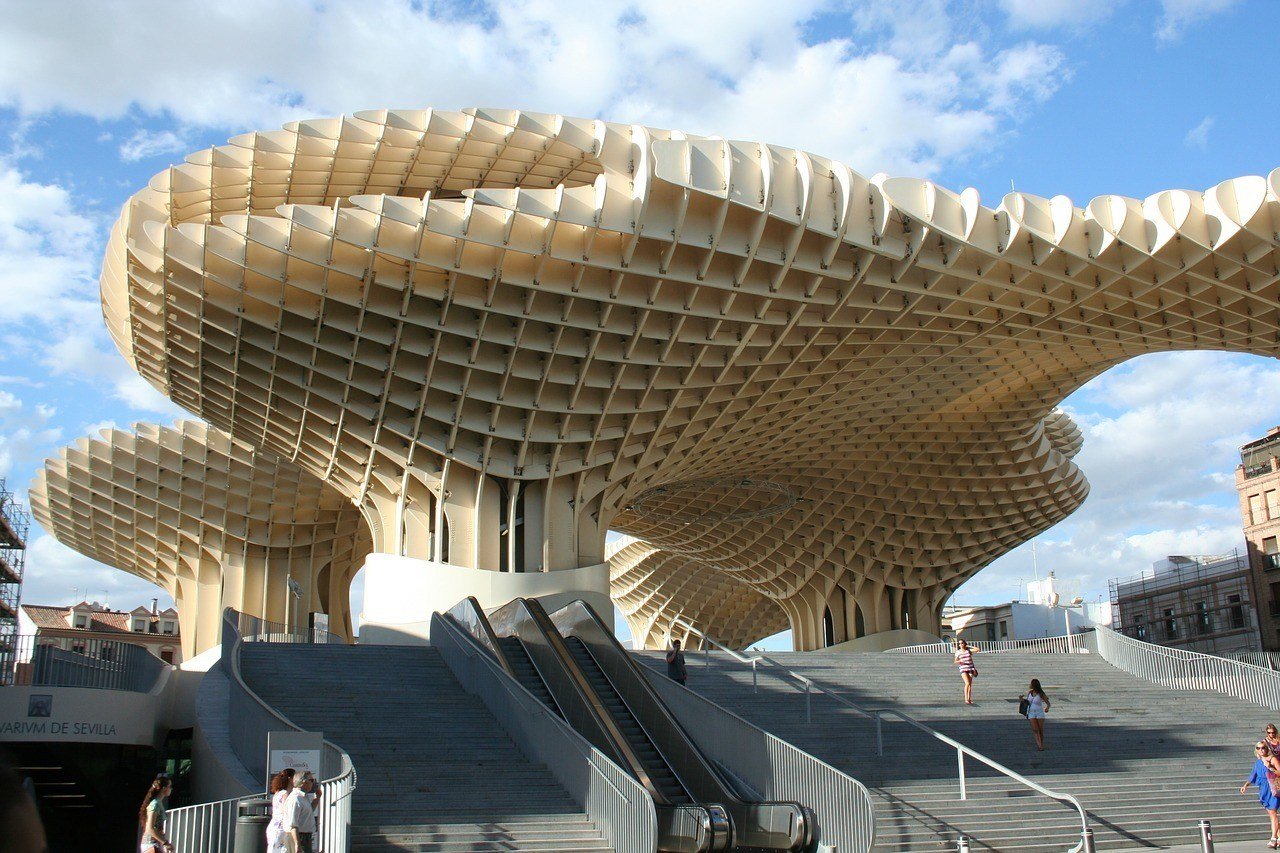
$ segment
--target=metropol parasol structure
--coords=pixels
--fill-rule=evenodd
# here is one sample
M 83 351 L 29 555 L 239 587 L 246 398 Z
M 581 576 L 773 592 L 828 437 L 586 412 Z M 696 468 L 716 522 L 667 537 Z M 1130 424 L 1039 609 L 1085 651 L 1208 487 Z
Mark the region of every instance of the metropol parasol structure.
M 1091 377 L 1144 352 L 1201 349 L 1280 355 L 1280 173 L 1229 180 L 1203 192 L 1172 190 L 1141 200 L 1105 195 L 1078 209 L 1069 200 L 1010 193 L 994 208 L 921 179 L 865 176 L 830 158 L 778 146 L 517 110 L 378 110 L 242 135 L 163 171 L 126 203 L 112 234 L 101 276 L 103 315 L 118 349 L 143 378 L 205 423 L 109 432 L 53 459 L 31 490 L 36 516 L 65 544 L 169 587 L 205 647 L 223 605 L 286 619 L 288 580 L 303 580 L 306 609 L 328 612 L 341 634 L 351 632 L 347 587 L 361 565 L 366 569 L 365 629 L 371 636 L 422 635 L 431 613 L 473 593 L 488 607 L 522 594 L 617 603 L 637 639 L 652 647 L 693 627 L 736 647 L 791 627 L 800 650 L 904 627 L 936 632 L 947 596 L 992 560 L 1064 518 L 1083 502 L 1089 486 L 1072 459 L 1082 444 L 1078 428 L 1054 407 Z M 215 471 L 228 485 L 214 489 L 192 469 Z

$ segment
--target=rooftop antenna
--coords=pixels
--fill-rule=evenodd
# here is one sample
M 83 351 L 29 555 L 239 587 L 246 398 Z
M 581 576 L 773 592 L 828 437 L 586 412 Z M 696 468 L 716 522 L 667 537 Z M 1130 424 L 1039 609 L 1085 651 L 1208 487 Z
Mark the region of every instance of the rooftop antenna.
M 1035 577 L 1035 581 L 1038 583 L 1040 579 L 1038 573 L 1038 565 L 1036 553 L 1036 544 L 1034 539 L 1031 544 L 1031 550 L 1033 566 L 1033 572 Z

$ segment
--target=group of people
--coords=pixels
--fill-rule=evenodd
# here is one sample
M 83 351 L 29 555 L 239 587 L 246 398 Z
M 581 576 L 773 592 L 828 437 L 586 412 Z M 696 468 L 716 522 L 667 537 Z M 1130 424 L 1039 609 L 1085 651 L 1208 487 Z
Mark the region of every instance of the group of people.
M 1280 808 L 1280 738 L 1275 725 L 1268 725 L 1265 730 L 1264 737 L 1255 744 L 1255 761 L 1251 775 L 1240 788 L 1241 794 L 1246 793 L 1250 785 L 1257 786 L 1260 803 L 1268 815 L 1270 826 L 1270 839 L 1267 846 L 1271 849 L 1280 848 L 1280 817 L 1277 812 Z
M 1039 680 L 1032 677 L 1026 692 L 1019 697 L 1019 710 L 1027 717 L 1038 750 L 1043 751 L 1045 747 L 1044 731 L 1047 714 L 1050 709 L 1051 703 Z M 971 646 L 964 638 L 957 639 L 954 661 L 962 678 L 964 689 L 964 703 L 973 706 L 972 695 L 973 681 L 979 674 L 973 656 L 980 650 L 975 646 Z
M 270 784 L 271 804 L 271 816 L 266 831 L 267 853 L 313 853 L 313 836 L 316 831 L 316 810 L 320 789 L 314 775 L 310 771 L 297 772 L 291 767 L 276 773 Z M 140 835 L 140 853 L 172 853 L 173 847 L 165 829 L 167 801 L 172 792 L 172 781 L 168 775 L 161 773 L 151 785 L 144 798 L 139 813 Z
M 275 775 L 271 782 L 271 817 L 266 830 L 267 847 L 268 853 L 313 853 L 312 841 L 316 830 L 316 809 L 320 790 L 313 774 L 308 771 L 298 773 L 292 768 L 286 768 Z

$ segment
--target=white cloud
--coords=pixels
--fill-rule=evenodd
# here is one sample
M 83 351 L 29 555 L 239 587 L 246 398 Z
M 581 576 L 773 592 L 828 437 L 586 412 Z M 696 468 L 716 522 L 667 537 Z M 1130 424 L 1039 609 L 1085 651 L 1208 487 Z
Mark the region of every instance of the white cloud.
M 29 115 L 60 109 L 108 119 L 136 110 L 169 118 L 185 126 L 217 126 L 248 130 L 274 127 L 284 120 L 385 106 L 508 106 L 649 123 L 792 144 L 849 161 L 861 170 L 934 170 L 944 161 L 984 149 L 1024 108 L 1050 94 L 1061 80 L 1062 56 L 1053 48 L 1031 43 L 1001 53 L 981 34 L 952 48 L 958 26 L 943 0 L 915 0 L 910 9 L 882 0 L 867 0 L 851 9 L 836 0 L 779 3 L 761 0 L 724 5 L 658 0 L 639 6 L 619 0 L 574 7 L 546 0 L 519 0 L 476 7 L 459 4 L 412 4 L 398 0 L 304 6 L 284 0 L 188 5 L 154 1 L 135 4 L 126 17 L 90 1 L 51 9 L 44 4 L 10 3 L 0 41 L 0 100 Z M 846 15 L 850 37 L 809 43 L 804 25 L 820 10 L 832 21 Z M 151 135 L 121 152 L 169 151 L 176 140 Z
M 1178 40 L 1189 26 L 1212 16 L 1226 11 L 1237 5 L 1240 0 L 1161 0 L 1162 13 L 1156 32 L 1157 40 L 1164 42 L 1172 42 Z
M 50 452 L 62 436 L 61 429 L 52 423 L 57 410 L 42 404 L 29 405 L 11 393 L 0 389 L 0 477 L 6 477 L 32 457 Z M 21 484 L 11 483 L 10 488 L 18 488 Z
M 124 162 L 133 162 L 166 154 L 184 154 L 189 147 L 186 138 L 171 130 L 152 131 L 145 129 L 140 129 L 119 145 L 119 155 Z
M 1083 29 L 1107 19 L 1118 5 L 1114 0 L 1000 0 L 1000 5 L 1007 14 L 1011 26 L 1018 29 L 1045 29 L 1062 27 L 1070 29 Z
M 95 319 L 96 307 L 82 296 L 86 286 L 95 280 L 100 260 L 97 256 L 98 223 L 77 210 L 69 192 L 61 186 L 31 181 L 8 161 L 0 158 L 0 322 L 10 323 L 31 318 L 41 319 L 52 314 L 86 322 Z
M 1066 401 L 1085 434 L 1085 444 L 1076 461 L 1090 480 L 1091 492 L 1081 510 L 1036 540 L 1040 573 L 1054 568 L 1060 577 L 1078 580 L 1087 598 L 1106 594 L 1108 579 L 1135 575 L 1168 554 L 1221 554 L 1244 546 L 1234 478 L 1240 444 L 1261 435 L 1280 418 L 1274 403 L 1280 393 L 1280 374 L 1273 360 L 1220 353 L 1171 353 L 1144 357 L 1095 379 Z M 1018 594 L 1018 584 L 1032 577 L 1031 545 L 1023 545 L 981 572 L 960 590 L 959 599 L 966 604 L 1006 601 Z
M 1206 116 L 1199 124 L 1188 132 L 1184 138 L 1184 144 L 1190 147 L 1197 148 L 1203 150 L 1207 148 L 1208 144 L 1208 135 L 1213 125 L 1215 120 L 1213 116 Z

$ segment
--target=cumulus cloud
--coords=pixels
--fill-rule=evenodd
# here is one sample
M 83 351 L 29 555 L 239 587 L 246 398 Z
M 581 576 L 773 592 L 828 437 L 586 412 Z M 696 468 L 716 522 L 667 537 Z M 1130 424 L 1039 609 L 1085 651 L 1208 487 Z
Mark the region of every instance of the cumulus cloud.
M 1007 15 L 1011 26 L 1018 29 L 1044 29 L 1062 27 L 1073 29 L 1083 29 L 1107 19 L 1118 5 L 1114 0 L 1000 0 L 1000 4 Z
M 1203 20 L 1226 11 L 1237 5 L 1240 0 L 1161 0 L 1161 16 L 1158 22 L 1156 33 L 1157 39 L 1162 42 L 1173 42 L 1180 38 L 1188 27 Z
M 113 119 L 137 110 L 191 126 L 259 129 L 307 115 L 326 115 L 384 106 L 510 106 L 671 126 L 703 132 L 791 143 L 849 161 L 861 170 L 934 170 L 940 162 L 985 147 L 1023 108 L 1051 94 L 1062 78 L 1062 56 L 1052 47 L 1031 43 L 1003 52 L 976 38 L 962 38 L 943 0 L 915 0 L 911 9 L 876 0 L 849 7 L 831 0 L 779 3 L 757 0 L 725 6 L 660 0 L 642 5 L 612 0 L 577 8 L 544 0 L 483 4 L 416 4 L 395 0 L 303 6 L 283 0 L 194 5 L 151 0 L 122 17 L 93 2 L 78 3 L 73 14 L 39 4 L 10 4 L 0 43 L 0 101 L 27 115 L 62 110 Z M 144 130 L 120 147 L 126 159 L 176 151 L 180 135 Z M 811 41 L 808 26 L 817 12 L 838 23 L 845 35 Z
M 1280 392 L 1280 375 L 1271 360 L 1221 353 L 1174 353 L 1147 356 L 1099 377 L 1068 399 L 1066 406 L 1086 434 L 1084 448 L 1075 460 L 1090 480 L 1091 492 L 1081 510 L 1037 539 L 1037 555 L 1041 573 L 1053 568 L 1060 577 L 1078 579 L 1082 593 L 1091 598 L 1106 593 L 1108 579 L 1135 575 L 1168 554 L 1223 554 L 1244 546 L 1234 480 L 1240 444 L 1264 434 L 1280 417 L 1274 402 Z M 1029 543 L 1002 557 L 962 587 L 958 598 L 965 604 L 1008 601 L 1033 574 Z
M 87 285 L 96 278 L 98 223 L 77 209 L 68 191 L 60 186 L 30 180 L 9 161 L 0 158 L 0 322 L 12 323 L 26 319 L 47 317 L 51 314 L 85 322 L 93 320 L 97 310 L 83 295 Z
M 186 138 L 171 130 L 152 131 L 145 129 L 139 129 L 119 146 L 119 155 L 124 162 L 134 162 L 166 154 L 180 154 L 185 152 L 189 146 Z
M 1210 116 L 1206 116 L 1201 122 L 1188 132 L 1184 138 L 1184 144 L 1190 147 L 1197 148 L 1203 150 L 1207 148 L 1208 144 L 1208 135 L 1214 123 L 1214 117 Z

